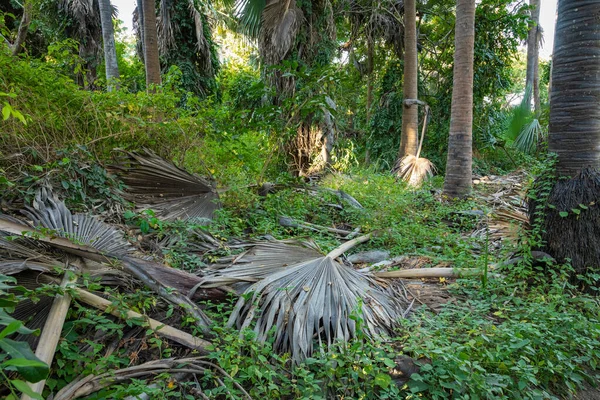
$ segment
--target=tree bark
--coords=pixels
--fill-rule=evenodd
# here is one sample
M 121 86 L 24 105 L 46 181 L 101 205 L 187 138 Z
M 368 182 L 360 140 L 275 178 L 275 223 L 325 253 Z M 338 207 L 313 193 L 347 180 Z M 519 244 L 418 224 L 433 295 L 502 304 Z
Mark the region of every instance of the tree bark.
M 572 177 L 585 167 L 590 166 L 596 168 L 600 167 L 600 2 L 591 0 L 560 0 L 558 4 L 558 18 L 556 27 L 552 74 L 552 88 L 550 108 L 549 141 L 549 151 L 558 154 L 557 173 L 561 176 Z
M 443 193 L 449 197 L 453 198 L 466 196 L 470 193 L 472 185 L 472 134 L 473 112 L 473 77 L 475 4 L 475 0 L 457 0 L 456 21 L 454 66 L 453 75 L 453 87 L 451 109 L 451 115 L 446 172 Z
M 23 48 L 27 34 L 29 26 L 31 22 L 32 4 L 31 0 L 25 0 L 23 3 L 23 14 L 18 30 L 16 39 L 12 49 L 12 55 L 17 56 Z
M 416 15 L 416 0 L 405 0 L 404 5 L 404 19 L 405 29 L 404 42 L 405 46 L 404 67 L 404 74 L 403 93 L 404 99 L 418 99 L 418 71 L 417 48 Z M 401 143 L 398 156 L 399 160 L 408 155 L 415 155 L 417 150 L 418 120 L 418 107 L 415 105 L 410 106 L 403 103 Z
M 374 45 L 372 36 L 369 32 L 367 39 L 367 83 L 366 126 L 366 132 L 368 132 L 370 123 L 371 115 L 371 110 L 373 98 L 373 81 L 374 59 Z M 370 153 L 369 146 L 367 138 L 365 157 L 365 164 L 368 165 L 370 164 Z
M 144 54 L 146 77 L 146 84 L 149 91 L 152 85 L 161 85 L 160 64 L 158 46 L 156 19 L 155 3 L 154 0 L 143 0 L 143 30 Z
M 110 93 L 114 88 L 118 90 L 119 86 L 118 81 L 120 77 L 117 59 L 112 18 L 112 8 L 110 0 L 99 0 L 99 6 L 102 30 L 105 67 L 107 85 L 107 89 Z
M 525 101 L 530 106 L 532 94 L 536 112 L 540 109 L 539 86 L 539 75 L 538 71 L 539 67 L 539 40 L 538 36 L 539 30 L 540 0 L 530 0 L 531 24 L 527 40 L 527 59 L 526 82 L 526 96 Z

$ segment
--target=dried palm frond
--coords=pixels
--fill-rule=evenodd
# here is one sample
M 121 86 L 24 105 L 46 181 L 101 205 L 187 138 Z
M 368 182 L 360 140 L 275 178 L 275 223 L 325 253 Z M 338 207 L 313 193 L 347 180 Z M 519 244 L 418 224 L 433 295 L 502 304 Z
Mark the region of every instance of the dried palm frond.
M 158 41 L 158 46 L 160 54 L 162 55 L 166 54 L 169 50 L 176 46 L 174 35 L 174 31 L 175 27 L 172 22 L 171 10 L 169 6 L 170 0 L 161 0 L 158 9 L 157 29 Z
M 263 10 L 261 18 L 262 22 L 261 29 L 262 31 L 259 44 L 267 64 L 274 65 L 282 61 L 291 49 L 297 37 L 302 21 L 304 17 L 302 12 L 296 5 L 296 0 L 268 0 Z
M 127 186 L 125 197 L 129 200 L 135 202 L 139 209 L 153 209 L 161 219 L 169 220 L 206 218 L 212 219 L 214 212 L 220 207 L 218 195 L 212 184 L 204 178 L 186 172 L 147 149 L 141 152 L 125 152 L 126 158 L 118 165 L 109 167 L 112 171 L 117 173 Z
M 399 166 L 396 173 L 398 178 L 404 180 L 411 186 L 419 186 L 428 177 L 432 177 L 436 169 L 435 165 L 432 162 L 425 158 L 419 158 L 413 155 L 407 155 L 401 159 Z
M 420 157 L 425 134 L 427 127 L 430 110 L 429 106 L 425 105 L 425 110 L 421 135 L 416 155 L 407 155 L 397 162 L 393 172 L 395 172 L 398 178 L 403 180 L 411 186 L 416 187 L 420 186 L 427 177 L 432 177 L 436 170 L 435 165 L 427 159 Z
M 283 265 L 286 248 L 275 244 L 273 254 L 269 255 L 268 251 L 258 252 L 254 258 L 259 259 L 268 267 L 264 270 L 255 262 L 248 263 L 251 268 L 232 266 L 232 274 L 227 269 L 220 272 L 223 277 L 233 277 L 239 272 L 238 280 L 260 280 L 245 290 L 232 313 L 228 324 L 243 329 L 252 325 L 259 341 L 265 341 L 274 327 L 275 337 L 273 347 L 278 352 L 290 352 L 294 361 L 298 362 L 311 355 L 315 344 L 328 346 L 339 340 L 345 341 L 355 337 L 361 328 L 368 337 L 378 337 L 390 333 L 397 321 L 406 315 L 406 303 L 384 290 L 373 277 L 359 272 L 335 260 L 345 250 L 368 239 L 368 235 L 349 242 L 325 256 L 317 256 L 315 251 L 306 252 L 309 258 L 287 266 Z M 356 320 L 363 321 L 364 326 L 358 327 Z

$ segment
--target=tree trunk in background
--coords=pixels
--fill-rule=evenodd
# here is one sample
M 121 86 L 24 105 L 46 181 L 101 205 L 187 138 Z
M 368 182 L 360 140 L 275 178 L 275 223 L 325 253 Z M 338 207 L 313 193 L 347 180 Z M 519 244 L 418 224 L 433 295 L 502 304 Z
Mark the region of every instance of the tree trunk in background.
M 154 0 L 143 0 L 143 28 L 144 56 L 147 88 L 150 89 L 150 85 L 160 85 L 161 83 L 160 66 L 157 35 L 156 17 L 155 4 Z
M 443 190 L 444 194 L 452 198 L 463 197 L 470 193 L 472 185 L 472 135 L 473 113 L 473 77 L 475 4 L 475 0 L 457 0 L 456 21 L 454 66 L 453 73 L 453 87 L 451 109 L 451 116 L 445 181 Z
M 144 21 L 143 4 L 143 0 L 136 0 L 137 8 L 138 24 L 140 31 L 139 39 L 141 43 L 141 51 L 139 51 L 140 47 L 138 47 L 138 51 L 141 55 L 143 59 L 144 55 Z
M 119 86 L 118 81 L 120 77 L 118 66 L 117 59 L 112 18 L 112 7 L 109 0 L 98 0 L 99 2 L 100 16 L 102 29 L 104 56 L 107 85 L 107 89 L 110 93 L 115 87 L 118 91 Z
M 370 123 L 371 115 L 371 111 L 373 96 L 373 80 L 374 58 L 374 46 L 373 39 L 370 33 L 367 38 L 367 93 L 366 116 L 366 127 L 368 132 Z M 368 165 L 370 162 L 370 153 L 368 143 L 367 143 L 365 155 L 365 163 Z
M 528 33 L 527 44 L 527 58 L 526 81 L 526 103 L 530 105 L 531 103 L 531 97 L 533 94 L 534 103 L 536 111 L 540 109 L 539 86 L 539 75 L 538 71 L 539 65 L 539 26 L 540 0 L 530 0 L 531 26 Z
M 557 176 L 571 179 L 557 179 L 546 203 L 555 206 L 536 211 L 534 206 L 531 211 L 531 219 L 544 218 L 542 228 L 545 250 L 560 262 L 570 259 L 576 273 L 584 273 L 589 267 L 600 267 L 600 207 L 597 203 L 600 196 L 600 113 L 600 0 L 558 0 L 558 18 L 556 26 L 552 73 L 552 88 L 550 106 L 549 151 L 558 155 Z
M 28 30 L 29 26 L 31 22 L 32 4 L 31 0 L 25 0 L 23 3 L 23 14 L 18 30 L 16 39 L 12 49 L 12 55 L 17 56 L 23 48 Z
M 404 19 L 405 29 L 404 42 L 405 46 L 403 94 L 404 100 L 411 99 L 418 99 L 418 71 L 417 48 L 416 15 L 416 0 L 404 0 Z M 401 142 L 398 157 L 400 159 L 407 155 L 415 155 L 417 150 L 418 120 L 418 107 L 416 104 L 408 106 L 403 103 Z

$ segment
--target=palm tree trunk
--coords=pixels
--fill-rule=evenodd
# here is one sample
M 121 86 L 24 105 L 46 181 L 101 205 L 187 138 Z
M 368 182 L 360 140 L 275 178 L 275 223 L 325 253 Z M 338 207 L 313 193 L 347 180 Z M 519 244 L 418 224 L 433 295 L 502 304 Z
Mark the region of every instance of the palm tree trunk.
M 365 132 L 368 132 L 371 116 L 371 112 L 373 97 L 373 81 L 374 59 L 374 41 L 371 33 L 369 33 L 367 39 L 367 88 L 366 111 L 366 128 Z M 365 164 L 369 166 L 370 160 L 370 153 L 368 140 L 367 138 L 365 157 Z
M 25 0 L 23 3 L 23 14 L 18 30 L 16 39 L 14 44 L 12 48 L 12 55 L 17 56 L 22 49 L 25 41 L 29 26 L 31 22 L 32 4 L 31 0 Z
M 540 216 L 544 218 L 542 229 L 545 249 L 560 262 L 570 259 L 576 273 L 585 273 L 587 268 L 600 266 L 600 248 L 597 244 L 600 233 L 600 209 L 596 203 L 600 195 L 600 112 L 600 2 L 596 0 L 559 0 L 555 36 L 552 75 L 552 88 L 550 104 L 549 151 L 558 155 L 557 176 L 571 178 L 557 180 L 546 203 L 555 206 L 536 210 L 537 203 L 530 212 L 533 220 Z
M 531 24 L 527 40 L 527 59 L 526 82 L 526 103 L 530 105 L 531 103 L 531 97 L 533 93 L 534 104 L 537 110 L 539 107 L 539 76 L 537 72 L 539 65 L 539 42 L 538 38 L 539 26 L 540 2 L 539 0 L 530 0 Z M 538 76 L 537 81 L 536 80 L 536 76 Z
M 99 0 L 99 6 L 102 30 L 105 66 L 107 85 L 107 89 L 110 93 L 115 87 L 118 91 L 119 85 L 118 81 L 120 77 L 118 66 L 117 59 L 112 18 L 112 8 L 110 0 Z
M 472 134 L 473 112 L 473 77 L 475 4 L 475 0 L 457 0 L 456 21 L 454 66 L 453 75 L 453 87 L 451 109 L 451 116 L 445 181 L 443 190 L 444 194 L 452 198 L 463 197 L 469 194 L 472 186 Z
M 411 99 L 418 100 L 418 74 L 416 16 L 416 0 L 404 0 L 404 17 L 405 31 L 404 40 L 405 46 L 404 69 L 404 77 L 403 92 L 404 100 Z M 403 103 L 401 142 L 398 157 L 400 159 L 407 155 L 415 155 L 417 150 L 418 120 L 418 105 Z
M 143 0 L 143 32 L 144 54 L 147 88 L 150 89 L 151 85 L 160 85 L 161 83 L 160 66 L 158 45 L 156 19 L 155 2 L 154 0 Z

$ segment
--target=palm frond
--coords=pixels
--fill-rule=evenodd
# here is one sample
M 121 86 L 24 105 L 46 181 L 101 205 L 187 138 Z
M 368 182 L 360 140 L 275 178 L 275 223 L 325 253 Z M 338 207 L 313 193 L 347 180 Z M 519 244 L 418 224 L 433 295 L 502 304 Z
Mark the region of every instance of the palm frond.
M 111 166 L 110 169 L 118 174 L 128 188 L 125 195 L 127 199 L 136 203 L 138 209 L 153 209 L 158 216 L 166 220 L 189 219 L 212 219 L 214 213 L 220 206 L 217 192 L 210 182 L 196 175 L 193 175 L 165 160 L 149 150 L 145 150 L 141 152 L 127 152 L 119 165 Z
M 295 0 L 269 0 L 262 13 L 261 32 L 259 46 L 262 48 L 265 60 L 270 65 L 274 65 L 283 60 L 292 47 L 299 31 L 300 25 L 304 17 L 303 13 L 296 5 Z
M 400 160 L 399 165 L 394 169 L 398 178 L 403 180 L 411 186 L 416 187 L 420 186 L 427 177 L 432 177 L 436 170 L 435 165 L 428 159 L 411 155 L 407 155 Z
M 512 110 L 507 130 L 505 134 L 506 139 L 514 142 L 520 134 L 523 127 L 524 126 L 529 123 L 532 117 L 531 107 L 528 101 L 531 97 L 532 88 L 528 86 L 525 91 L 524 97 L 519 105 L 514 107 Z
M 218 272 L 215 276 L 238 282 L 255 282 L 244 290 L 230 317 L 228 325 L 241 329 L 252 327 L 259 341 L 265 341 L 272 331 L 275 336 L 273 346 L 276 352 L 290 352 L 294 361 L 299 362 L 312 354 L 315 344 L 319 347 L 328 346 L 339 340 L 346 341 L 357 336 L 359 328 L 367 337 L 379 337 L 390 333 L 398 320 L 406 315 L 408 303 L 386 291 L 372 276 L 361 273 L 337 261 L 339 255 L 353 246 L 369 239 L 367 235 L 346 243 L 323 257 L 310 243 L 300 246 L 284 242 L 265 243 L 255 246 L 245 253 L 231 266 Z M 357 326 L 357 320 L 362 321 L 362 326 Z
M 167 54 L 168 51 L 176 46 L 174 35 L 174 29 L 177 28 L 173 25 L 171 13 L 170 0 L 161 0 L 160 2 L 157 25 L 158 45 L 160 54 L 162 55 Z
M 239 27 L 241 32 L 253 38 L 258 38 L 261 27 L 261 17 L 266 4 L 266 0 L 238 0 L 235 5 L 235 9 L 234 13 L 239 21 Z
M 533 119 L 532 121 L 524 125 L 521 130 L 518 136 L 514 142 L 514 147 L 523 152 L 528 153 L 533 153 L 536 149 L 539 143 L 541 143 L 545 136 L 545 133 L 538 119 Z
M 211 55 L 210 45 L 205 35 L 203 23 L 203 17 L 200 11 L 196 7 L 194 0 L 190 0 L 189 4 L 190 12 L 193 18 L 196 38 L 196 44 L 197 50 L 200 54 L 201 70 L 208 76 L 212 76 L 214 72 Z

